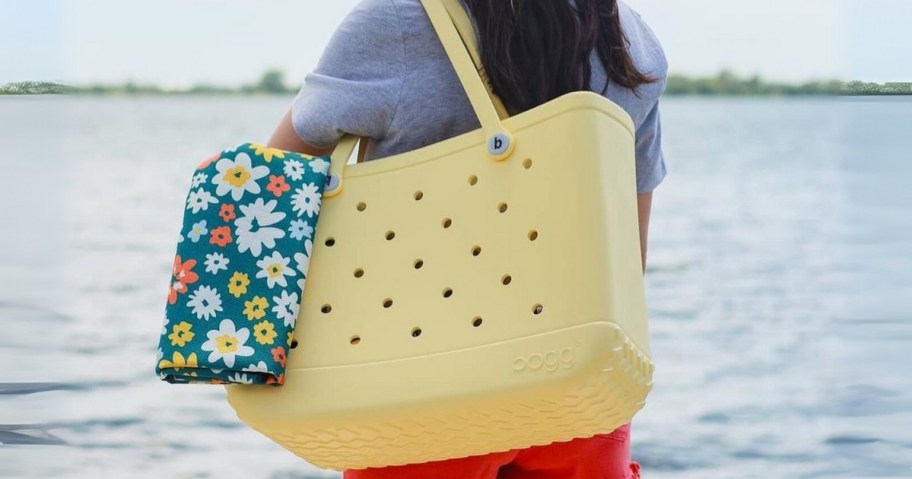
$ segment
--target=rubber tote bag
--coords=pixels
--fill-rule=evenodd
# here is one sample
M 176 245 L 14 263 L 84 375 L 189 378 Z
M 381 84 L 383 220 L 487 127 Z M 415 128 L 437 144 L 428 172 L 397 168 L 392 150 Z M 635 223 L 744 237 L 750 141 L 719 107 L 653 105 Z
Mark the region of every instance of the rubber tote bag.
M 356 141 L 346 137 L 331 157 L 330 182 L 314 234 L 315 243 L 283 386 L 275 389 L 227 385 L 228 399 L 241 420 L 315 466 L 334 469 L 355 469 L 427 462 L 547 444 L 610 432 L 629 421 L 644 404 L 652 378 L 636 209 L 633 121 L 622 108 L 594 92 L 574 92 L 503 120 L 473 62 L 474 39 L 466 13 L 452 0 L 421 0 L 480 119 L 480 129 L 406 153 L 364 163 L 346 164 Z M 463 28 L 464 45 L 454 21 Z

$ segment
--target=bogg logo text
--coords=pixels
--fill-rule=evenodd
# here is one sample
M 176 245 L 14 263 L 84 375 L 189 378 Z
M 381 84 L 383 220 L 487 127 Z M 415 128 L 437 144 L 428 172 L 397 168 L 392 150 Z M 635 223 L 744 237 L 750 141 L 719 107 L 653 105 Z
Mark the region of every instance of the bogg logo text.
M 574 362 L 574 355 L 572 347 L 567 347 L 562 349 L 536 353 L 526 356 L 522 356 L 516 357 L 513 361 L 513 372 L 534 371 L 539 371 L 554 372 L 560 369 L 568 369 L 572 367 Z

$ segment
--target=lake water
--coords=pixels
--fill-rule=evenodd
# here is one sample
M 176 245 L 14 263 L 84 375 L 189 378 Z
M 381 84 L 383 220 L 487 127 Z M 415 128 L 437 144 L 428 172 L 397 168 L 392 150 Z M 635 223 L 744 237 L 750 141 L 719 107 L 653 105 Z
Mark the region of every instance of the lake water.
M 912 102 L 908 99 L 670 99 L 663 100 L 664 142 L 670 176 L 655 192 L 647 282 L 655 376 L 647 407 L 633 420 L 633 456 L 643 465 L 645 478 L 912 478 L 912 188 Z M 238 422 L 219 387 L 172 386 L 159 381 L 152 371 L 163 304 L 187 182 L 198 161 L 219 149 L 245 141 L 266 141 L 290 98 L 0 98 L 0 139 L 3 175 L 0 250 L 0 382 L 59 381 L 77 385 L 72 390 L 0 397 L 0 424 L 46 424 L 67 446 L 0 446 L 0 476 L 16 478 L 200 478 L 217 477 L 298 478 L 339 477 L 311 467 Z

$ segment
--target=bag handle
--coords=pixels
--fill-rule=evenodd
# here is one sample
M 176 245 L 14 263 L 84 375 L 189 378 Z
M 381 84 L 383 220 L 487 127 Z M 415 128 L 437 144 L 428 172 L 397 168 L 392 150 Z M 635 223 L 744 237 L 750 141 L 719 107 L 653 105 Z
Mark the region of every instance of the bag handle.
M 504 105 L 494 92 L 484 71 L 473 26 L 467 12 L 457 0 L 420 0 L 450 60 L 465 91 L 485 135 L 489 156 L 498 161 L 508 158 L 514 149 L 514 141 L 512 136 L 502 123 L 509 115 Z M 330 171 L 323 197 L 331 197 L 337 195 L 342 189 L 343 170 L 359 142 L 362 143 L 358 161 L 363 161 L 363 154 L 366 148 L 366 139 L 347 134 L 340 141 L 331 155 Z
M 510 116 L 501 100 L 494 92 L 483 65 L 473 24 L 466 10 L 460 5 L 459 0 L 442 0 L 443 4 L 447 11 L 457 30 L 464 47 L 470 55 L 474 64 L 475 68 L 485 87 L 488 95 L 502 121 Z
M 454 21 L 461 18 L 459 22 L 465 28 L 468 17 L 458 0 L 420 0 L 424 7 L 452 63 L 476 114 L 487 139 L 488 153 L 496 160 L 506 159 L 512 152 L 514 145 L 512 136 L 503 125 L 500 117 L 486 85 L 480 75 L 474 59 L 478 57 L 474 33 L 461 38 Z M 466 48 L 475 51 L 474 58 Z

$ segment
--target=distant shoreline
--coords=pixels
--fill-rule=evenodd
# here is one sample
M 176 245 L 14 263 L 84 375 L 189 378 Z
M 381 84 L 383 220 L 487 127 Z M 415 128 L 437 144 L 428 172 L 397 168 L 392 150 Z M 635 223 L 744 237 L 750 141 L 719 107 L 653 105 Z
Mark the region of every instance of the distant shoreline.
M 868 83 L 859 81 L 821 80 L 795 84 L 768 82 L 757 76 L 739 77 L 728 71 L 723 71 L 712 77 L 691 77 L 673 74 L 668 76 L 665 96 L 757 96 L 772 97 L 795 96 L 912 96 L 912 82 Z M 300 87 L 286 87 L 281 70 L 272 70 L 265 72 L 257 83 L 231 87 L 200 84 L 182 89 L 169 89 L 158 85 L 129 82 L 114 85 L 108 84 L 73 85 L 51 82 L 29 81 L 7 83 L 0 87 L 0 95 L 83 95 L 118 96 L 153 95 L 157 96 L 212 95 L 248 96 L 255 95 L 295 95 Z

